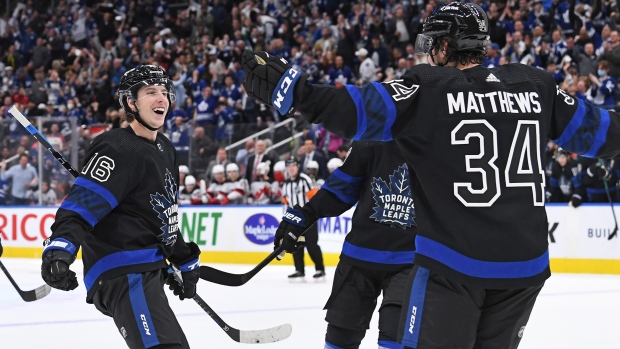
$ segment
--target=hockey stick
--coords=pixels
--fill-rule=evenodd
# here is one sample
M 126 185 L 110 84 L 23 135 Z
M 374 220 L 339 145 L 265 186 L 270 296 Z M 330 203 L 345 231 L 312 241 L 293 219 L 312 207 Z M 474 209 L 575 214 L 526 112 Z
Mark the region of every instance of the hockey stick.
M 292 326 L 289 324 L 285 324 L 266 329 L 258 330 L 241 330 L 231 327 L 227 324 L 207 304 L 197 293 L 193 298 L 193 299 L 227 334 L 230 338 L 239 343 L 252 344 L 270 343 L 283 340 L 289 337 L 292 332 Z M 173 273 L 177 282 L 182 286 L 183 283 L 180 271 L 173 267 L 168 271 Z
M 613 232 L 608 236 L 608 240 L 610 240 L 617 235 L 618 227 L 618 223 L 616 217 L 614 208 L 613 203 L 609 189 L 609 187 L 607 181 L 603 180 L 606 192 L 611 208 L 615 224 L 615 226 Z M 599 163 L 601 167 L 607 171 L 607 170 L 602 159 L 599 159 Z
M 25 291 L 21 290 L 8 271 L 2 262 L 0 260 L 0 267 L 16 290 L 24 301 L 29 302 L 35 301 L 45 297 L 51 292 L 51 288 L 49 285 L 45 284 L 33 290 Z
M 283 340 L 289 337 L 292 332 L 292 325 L 286 324 L 263 330 L 256 330 L 244 331 L 233 328 L 226 324 L 208 305 L 200 296 L 195 295 L 194 299 L 211 318 L 234 340 L 241 343 L 255 344 L 258 343 L 269 343 Z M 18 119 L 23 126 L 44 146 L 48 149 L 61 164 L 77 179 L 78 173 L 62 156 L 40 133 L 34 126 L 30 124 L 27 120 L 15 107 L 11 107 L 9 112 Z M 179 276 L 175 271 L 175 276 L 177 277 L 177 281 L 181 283 Z M 17 287 L 12 279 L 9 277 L 13 285 Z M 1 268 L 7 273 L 4 267 Z
M 248 281 L 280 254 L 284 249 L 283 245 L 281 245 L 276 249 L 255 267 L 250 271 L 244 274 L 234 274 L 215 269 L 208 266 L 200 266 L 200 277 L 204 280 L 218 284 L 229 286 L 240 286 L 244 284 Z
M 8 112 L 13 115 L 18 122 L 44 147 L 52 154 L 57 161 L 75 177 L 77 178 L 79 175 L 78 171 L 68 162 L 62 156 L 49 142 L 26 118 L 14 105 L 9 108 Z

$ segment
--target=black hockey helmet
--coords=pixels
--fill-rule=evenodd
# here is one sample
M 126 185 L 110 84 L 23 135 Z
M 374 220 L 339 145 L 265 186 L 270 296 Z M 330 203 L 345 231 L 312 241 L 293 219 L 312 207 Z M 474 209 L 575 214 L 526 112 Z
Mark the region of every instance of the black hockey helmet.
M 125 113 L 133 117 L 150 130 L 157 130 L 145 124 L 138 114 L 129 107 L 129 102 L 137 100 L 138 91 L 143 87 L 151 85 L 156 85 L 165 86 L 168 92 L 167 97 L 170 105 L 168 112 L 172 109 L 172 102 L 176 101 L 174 85 L 162 67 L 151 65 L 140 65 L 124 73 L 120 82 L 118 91 L 119 101 Z
M 453 2 L 440 6 L 431 13 L 424 23 L 422 33 L 417 35 L 415 50 L 416 54 L 429 54 L 436 43 L 436 39 L 447 36 L 455 39 L 458 51 L 476 51 L 485 52 L 487 46 L 489 42 L 489 25 L 486 13 L 478 4 Z

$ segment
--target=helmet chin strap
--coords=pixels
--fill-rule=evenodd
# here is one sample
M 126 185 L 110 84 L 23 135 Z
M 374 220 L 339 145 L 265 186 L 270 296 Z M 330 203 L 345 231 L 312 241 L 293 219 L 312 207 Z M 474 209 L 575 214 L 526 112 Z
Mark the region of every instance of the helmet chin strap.
M 136 112 L 132 114 L 135 114 L 134 117 L 136 120 L 146 128 L 149 130 L 153 131 L 157 131 L 162 126 L 155 128 L 147 124 L 139 115 L 139 111 L 137 106 L 134 102 L 134 107 L 136 108 Z

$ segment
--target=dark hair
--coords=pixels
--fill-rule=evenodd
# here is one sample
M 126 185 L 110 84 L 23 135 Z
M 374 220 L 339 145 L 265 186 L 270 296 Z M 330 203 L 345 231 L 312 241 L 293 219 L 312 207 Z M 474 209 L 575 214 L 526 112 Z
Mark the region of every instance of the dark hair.
M 476 64 L 481 64 L 486 58 L 486 49 L 480 50 L 479 49 L 473 50 L 458 50 L 457 40 L 454 37 L 444 36 L 435 41 L 435 45 L 434 49 L 442 50 L 444 41 L 448 44 L 446 54 L 447 59 L 446 63 L 455 62 L 461 65 Z

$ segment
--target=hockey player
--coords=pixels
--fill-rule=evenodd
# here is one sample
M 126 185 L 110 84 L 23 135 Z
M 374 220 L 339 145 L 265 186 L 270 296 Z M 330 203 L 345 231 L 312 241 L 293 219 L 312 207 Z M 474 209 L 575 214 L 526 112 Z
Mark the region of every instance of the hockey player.
M 194 242 L 186 243 L 179 231 L 178 222 L 177 184 L 179 176 L 175 150 L 171 142 L 157 130 L 162 127 L 171 104 L 175 99 L 173 86 L 162 67 L 143 65 L 130 70 L 122 76 L 119 87 L 119 99 L 129 122 L 129 127 L 116 129 L 101 134 L 91 145 L 86 156 L 87 161 L 56 214 L 56 219 L 51 228 L 52 232 L 43 251 L 41 273 L 46 283 L 55 288 L 67 291 L 75 289 L 78 285 L 76 274 L 69 269 L 81 246 L 84 266 L 84 282 L 87 292 L 86 302 L 93 303 L 102 314 L 111 316 L 129 348 L 189 348 L 186 338 L 167 300 L 163 287 L 168 267 L 167 259 L 182 272 L 183 287 L 172 279 L 169 283 L 181 299 L 194 297 L 199 276 L 199 248 Z
M 240 177 L 239 168 L 236 163 L 231 163 L 226 166 L 226 173 L 228 177 L 229 182 L 227 184 L 227 198 L 229 204 L 247 204 L 247 196 L 249 192 L 249 186 L 246 178 Z
M 379 348 L 402 348 L 397 342 L 398 323 L 409 274 L 413 266 L 415 227 L 415 215 L 411 192 L 413 186 L 408 168 L 396 144 L 393 140 L 387 143 L 377 142 L 354 142 L 349 156 L 341 167 L 334 170 L 318 193 L 303 207 L 288 208 L 276 233 L 275 246 L 283 243 L 287 251 L 295 249 L 296 241 L 306 228 L 312 226 L 319 218 L 339 216 L 357 203 L 352 219 L 351 230 L 346 237 L 335 274 L 331 295 L 325 307 L 327 311 L 326 318 L 328 324 L 325 342 L 325 349 L 353 349 L 358 348 L 367 330 L 376 305 L 377 298 L 383 291 L 383 299 L 379 311 Z
M 209 186 L 207 190 L 208 201 L 206 202 L 209 204 L 221 204 L 223 205 L 228 204 L 228 199 L 229 187 L 224 173 L 225 169 L 223 165 L 215 165 L 212 169 L 213 180 Z
M 319 165 L 317 161 L 312 160 L 308 162 L 306 170 L 306 174 L 315 181 L 317 188 L 321 188 L 324 183 L 324 179 L 318 177 L 319 167 Z
M 179 196 L 179 204 L 184 205 L 191 205 L 206 204 L 208 200 L 206 194 L 196 185 L 196 181 L 195 177 L 191 175 L 187 175 L 185 179 L 185 186 L 180 187 Z
M 429 65 L 415 65 L 398 80 L 370 83 L 360 87 L 346 85 L 342 88 L 307 84 L 304 74 L 294 71 L 282 58 L 261 52 L 244 52 L 245 89 L 249 96 L 275 107 L 282 115 L 297 110 L 311 123 L 320 123 L 328 130 L 346 139 L 396 141 L 417 182 L 413 194 L 418 225 L 412 282 L 401 322 L 404 346 L 412 348 L 517 348 L 539 292 L 550 274 L 544 187 L 545 174 L 541 159 L 548 138 L 567 151 L 592 157 L 615 158 L 620 152 L 620 115 L 597 108 L 587 101 L 575 99 L 559 88 L 547 72 L 523 64 L 509 64 L 490 69 L 481 66 L 489 39 L 489 23 L 485 12 L 478 5 L 452 2 L 439 7 L 429 15 L 416 39 L 416 52 L 427 55 Z
M 248 203 L 253 204 L 262 205 L 271 203 L 272 195 L 272 185 L 269 181 L 268 174 L 270 170 L 270 161 L 265 162 L 257 164 L 257 179 L 251 183 L 250 188 L 250 194 L 248 199 Z
M 282 203 L 282 193 L 281 189 L 287 176 L 286 170 L 286 166 L 285 161 L 279 161 L 274 164 L 273 170 L 274 174 L 274 180 L 272 183 L 272 203 Z
M 327 162 L 327 166 L 329 174 L 333 173 L 336 169 L 343 165 L 343 160 L 342 160 L 339 158 L 332 158 Z

